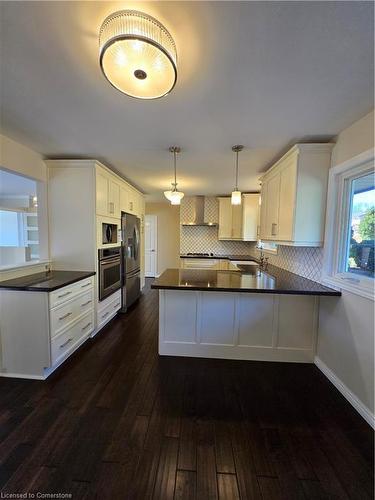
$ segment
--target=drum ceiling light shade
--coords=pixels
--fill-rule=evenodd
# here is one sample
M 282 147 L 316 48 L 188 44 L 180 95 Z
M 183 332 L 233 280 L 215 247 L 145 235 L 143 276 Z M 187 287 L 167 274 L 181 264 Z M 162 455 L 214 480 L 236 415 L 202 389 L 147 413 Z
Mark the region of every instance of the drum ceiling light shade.
M 176 48 L 173 38 L 164 26 L 151 16 L 134 10 L 124 10 L 113 13 L 105 19 L 100 29 L 99 42 L 99 57 L 101 69 L 108 80 L 114 87 L 129 96 L 142 99 L 157 99 L 167 94 L 174 88 L 177 78 L 177 57 Z

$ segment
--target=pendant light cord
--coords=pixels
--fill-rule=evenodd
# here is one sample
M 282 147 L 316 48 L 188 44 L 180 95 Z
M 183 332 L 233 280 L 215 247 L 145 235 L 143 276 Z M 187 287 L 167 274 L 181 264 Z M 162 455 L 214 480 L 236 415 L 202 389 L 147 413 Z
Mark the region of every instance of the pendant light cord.
M 236 176 L 235 191 L 238 191 L 238 151 L 236 151 Z
M 176 173 L 176 156 L 177 154 L 175 148 L 174 151 L 174 182 L 175 190 L 177 190 L 177 186 Z

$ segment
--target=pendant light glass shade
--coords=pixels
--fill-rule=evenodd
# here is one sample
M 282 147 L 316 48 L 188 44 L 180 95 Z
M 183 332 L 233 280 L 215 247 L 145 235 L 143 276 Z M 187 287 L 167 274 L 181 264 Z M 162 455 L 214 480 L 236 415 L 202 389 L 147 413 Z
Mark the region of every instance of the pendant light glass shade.
M 171 205 L 180 205 L 181 203 L 182 198 L 184 197 L 184 193 L 183 193 L 179 191 L 172 191 L 171 200 Z
M 177 80 L 177 55 L 174 40 L 165 27 L 154 18 L 144 13 L 132 10 L 124 10 L 113 13 L 105 19 L 100 29 L 99 42 L 99 56 L 101 69 L 108 80 L 115 88 L 132 97 L 143 99 L 154 99 L 164 96 L 172 90 Z
M 236 160 L 235 169 L 236 173 L 235 184 L 235 189 L 232 191 L 231 196 L 231 204 L 234 205 L 241 205 L 242 200 L 242 196 L 241 191 L 238 190 L 238 154 L 241 150 L 242 152 L 243 146 L 241 145 L 236 145 L 232 147 L 232 151 L 236 153 Z
M 173 191 L 171 190 L 167 191 L 164 191 L 164 195 L 170 202 L 172 199 L 172 195 Z
M 169 151 L 174 154 L 174 181 L 172 184 L 172 190 L 166 191 L 164 191 L 164 195 L 171 203 L 171 205 L 180 205 L 181 201 L 184 196 L 183 192 L 178 191 L 177 186 L 177 176 L 176 172 L 177 154 L 181 151 L 180 147 L 176 146 L 169 147 Z
M 242 197 L 241 191 L 233 191 L 231 194 L 231 204 L 234 205 L 241 205 Z

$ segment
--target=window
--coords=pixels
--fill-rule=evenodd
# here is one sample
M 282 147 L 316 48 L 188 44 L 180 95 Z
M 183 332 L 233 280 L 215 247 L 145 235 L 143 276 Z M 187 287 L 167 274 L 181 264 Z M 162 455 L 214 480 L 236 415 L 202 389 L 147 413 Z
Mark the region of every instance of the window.
M 277 254 L 278 250 L 278 245 L 275 243 L 271 242 L 267 242 L 259 240 L 258 240 L 256 248 L 260 250 L 262 250 L 267 253 Z
M 39 259 L 39 239 L 38 216 L 37 181 L 0 169 L 0 266 L 16 266 Z
M 353 276 L 361 276 L 374 277 L 374 236 L 375 202 L 374 175 L 372 173 L 355 178 L 351 180 L 348 187 L 349 201 L 349 212 L 347 232 L 347 244 L 344 253 L 343 271 L 353 273 Z
M 374 162 L 373 151 L 369 151 L 331 169 L 329 181 L 325 242 L 324 279 L 328 285 L 333 285 L 369 298 L 374 298 L 374 255 L 375 207 Z

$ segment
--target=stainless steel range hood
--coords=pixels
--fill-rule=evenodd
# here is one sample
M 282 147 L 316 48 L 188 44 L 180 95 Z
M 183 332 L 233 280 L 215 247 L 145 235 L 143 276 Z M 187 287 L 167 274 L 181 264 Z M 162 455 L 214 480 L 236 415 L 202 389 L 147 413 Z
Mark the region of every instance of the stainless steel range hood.
M 217 226 L 217 222 L 210 222 L 206 221 L 205 216 L 205 196 L 192 196 L 191 206 L 189 210 L 190 214 L 188 220 L 183 220 L 181 224 L 183 226 L 204 226 L 213 227 Z

